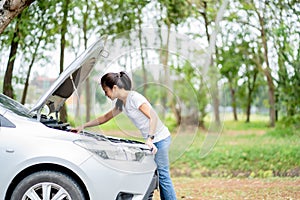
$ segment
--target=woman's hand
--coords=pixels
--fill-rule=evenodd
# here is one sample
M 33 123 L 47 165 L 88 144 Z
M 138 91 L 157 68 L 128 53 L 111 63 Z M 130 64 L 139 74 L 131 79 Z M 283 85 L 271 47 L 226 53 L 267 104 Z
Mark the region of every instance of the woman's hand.
M 152 139 L 150 138 L 148 138 L 145 143 L 148 147 L 149 146 L 150 149 L 153 154 L 156 154 L 157 152 L 157 148 L 153 143 Z
M 79 126 L 75 128 L 71 128 L 70 131 L 76 133 L 80 133 L 82 130 L 83 132 L 84 126 Z

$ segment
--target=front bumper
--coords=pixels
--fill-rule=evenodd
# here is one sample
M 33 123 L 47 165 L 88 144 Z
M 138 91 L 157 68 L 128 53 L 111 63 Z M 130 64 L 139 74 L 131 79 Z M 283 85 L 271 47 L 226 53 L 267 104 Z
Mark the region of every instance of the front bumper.
M 152 200 L 153 196 L 154 190 L 158 189 L 158 183 L 159 185 L 158 178 L 158 173 L 156 170 L 155 172 L 152 179 L 151 184 L 150 184 L 148 189 L 143 199 L 144 200 Z
M 87 160 L 83 163 L 80 166 L 84 174 L 82 178 L 85 185 L 87 189 L 91 200 L 98 199 L 112 199 L 146 200 L 152 199 L 153 191 L 157 188 L 158 184 L 158 175 L 156 169 L 156 164 L 152 158 L 146 159 L 141 163 L 119 162 L 119 169 L 114 166 L 108 164 L 104 161 L 100 162 L 99 159 L 92 156 L 92 157 Z M 135 170 L 123 170 L 131 168 Z
M 152 178 L 152 180 L 142 200 L 152 200 L 153 196 L 155 190 L 158 189 L 158 174 L 156 170 Z M 116 200 L 122 200 L 126 199 L 127 200 L 131 200 L 140 199 L 140 197 L 136 197 L 136 199 L 134 194 L 127 193 L 121 192 L 120 192 L 117 197 Z

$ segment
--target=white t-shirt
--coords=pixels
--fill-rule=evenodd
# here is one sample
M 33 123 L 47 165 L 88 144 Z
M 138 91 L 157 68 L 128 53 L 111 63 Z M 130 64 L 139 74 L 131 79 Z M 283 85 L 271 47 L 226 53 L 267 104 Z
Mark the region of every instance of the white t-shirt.
M 130 91 L 126 100 L 126 102 L 125 107 L 123 104 L 123 111 L 131 120 L 134 124 L 141 132 L 144 138 L 147 139 L 147 137 L 149 133 L 150 126 L 149 119 L 146 115 L 139 110 L 139 108 L 144 102 L 148 105 L 153 109 L 151 105 L 145 97 L 137 92 L 133 91 Z M 156 129 L 154 134 L 155 136 L 153 141 L 154 143 L 162 140 L 166 138 L 170 135 L 170 133 L 167 127 L 163 124 L 159 118 L 158 119 Z

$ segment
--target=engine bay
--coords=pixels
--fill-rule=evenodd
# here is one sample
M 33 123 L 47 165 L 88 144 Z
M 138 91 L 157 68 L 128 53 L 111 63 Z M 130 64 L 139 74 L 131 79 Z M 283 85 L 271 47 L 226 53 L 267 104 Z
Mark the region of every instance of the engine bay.
M 46 126 L 50 128 L 66 131 L 71 131 L 71 128 L 69 123 L 65 123 L 57 119 L 56 119 L 52 116 L 48 116 L 44 114 L 41 114 L 40 118 L 40 122 L 44 124 Z M 103 135 L 104 134 L 93 133 L 85 131 L 84 130 L 81 134 L 91 137 L 92 137 L 99 141 L 109 140 L 110 142 L 117 143 L 137 144 L 144 144 L 144 143 L 139 141 L 121 138 L 112 137 Z M 38 118 L 36 115 L 32 117 L 36 119 Z
M 54 128 L 55 129 L 69 131 L 70 129 L 70 125 L 69 123 L 65 123 L 56 119 L 52 116 L 48 116 L 44 114 L 41 114 L 40 118 L 40 122 L 44 124 L 46 126 L 50 128 Z M 33 118 L 37 119 L 37 118 L 36 114 Z

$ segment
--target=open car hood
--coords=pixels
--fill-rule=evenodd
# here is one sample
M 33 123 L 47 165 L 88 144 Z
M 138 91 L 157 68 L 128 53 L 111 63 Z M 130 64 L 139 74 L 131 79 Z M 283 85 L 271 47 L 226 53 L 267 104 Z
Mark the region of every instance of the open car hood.
M 59 76 L 51 86 L 47 92 L 39 99 L 37 103 L 29 112 L 35 112 L 40 113 L 41 109 L 46 105 L 48 106 L 49 110 L 49 114 L 54 112 L 58 112 L 61 108 L 68 97 L 69 97 L 73 94 L 74 90 L 80 86 L 86 79 L 96 64 L 99 57 L 104 55 L 104 51 L 105 39 L 101 38 L 93 44 L 88 48 L 67 67 Z

